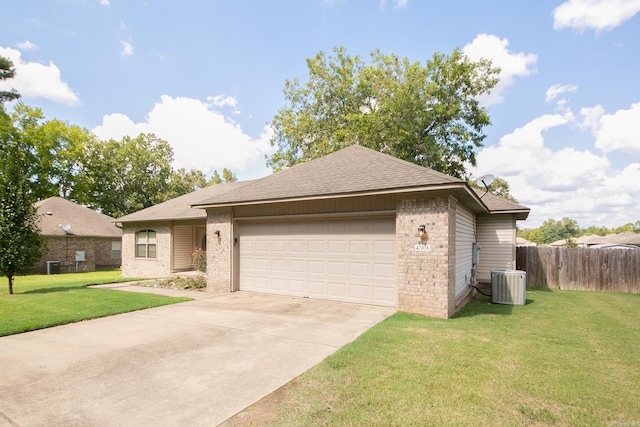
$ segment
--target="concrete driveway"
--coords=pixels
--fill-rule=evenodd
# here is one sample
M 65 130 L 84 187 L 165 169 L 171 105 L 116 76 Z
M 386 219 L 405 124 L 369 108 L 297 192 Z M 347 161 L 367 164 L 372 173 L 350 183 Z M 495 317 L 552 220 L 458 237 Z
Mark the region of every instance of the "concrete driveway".
M 237 292 L 218 296 L 201 295 L 198 300 L 0 338 L 0 426 L 121 426 L 126 425 L 171 426 L 217 425 L 299 375 L 395 311 L 388 308 L 348 304 L 316 300 Z

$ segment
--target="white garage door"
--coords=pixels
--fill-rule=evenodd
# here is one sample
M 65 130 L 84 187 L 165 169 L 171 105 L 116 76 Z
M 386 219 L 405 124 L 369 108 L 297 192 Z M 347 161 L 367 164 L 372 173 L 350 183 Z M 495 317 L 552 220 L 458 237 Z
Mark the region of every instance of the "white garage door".
M 239 270 L 240 290 L 389 306 L 396 306 L 395 218 L 370 218 L 366 219 L 352 219 L 249 223 L 240 223 L 239 228 Z

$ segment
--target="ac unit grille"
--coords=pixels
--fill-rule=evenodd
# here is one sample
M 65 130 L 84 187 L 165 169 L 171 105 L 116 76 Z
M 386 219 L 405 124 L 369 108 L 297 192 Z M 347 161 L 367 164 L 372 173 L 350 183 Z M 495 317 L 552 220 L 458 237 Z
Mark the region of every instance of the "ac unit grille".
M 492 303 L 504 304 L 525 305 L 526 301 L 526 272 L 518 270 L 493 270 L 491 273 L 492 295 L 491 299 Z

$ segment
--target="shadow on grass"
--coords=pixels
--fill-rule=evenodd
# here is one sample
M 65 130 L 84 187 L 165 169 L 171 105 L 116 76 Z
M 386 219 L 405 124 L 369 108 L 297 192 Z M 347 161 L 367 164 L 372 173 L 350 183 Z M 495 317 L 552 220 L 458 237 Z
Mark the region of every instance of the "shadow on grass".
M 525 307 L 535 303 L 535 300 L 527 298 L 524 306 L 520 305 L 502 304 L 492 303 L 490 297 L 479 295 L 475 295 L 468 304 L 464 306 L 461 310 L 453 315 L 452 318 L 463 318 L 481 315 L 512 315 L 515 307 Z
M 84 286 L 80 287 L 59 287 L 43 288 L 26 291 L 22 292 L 18 292 L 18 293 L 25 294 L 43 294 L 61 292 L 76 290 L 80 289 L 84 289 L 87 287 Z

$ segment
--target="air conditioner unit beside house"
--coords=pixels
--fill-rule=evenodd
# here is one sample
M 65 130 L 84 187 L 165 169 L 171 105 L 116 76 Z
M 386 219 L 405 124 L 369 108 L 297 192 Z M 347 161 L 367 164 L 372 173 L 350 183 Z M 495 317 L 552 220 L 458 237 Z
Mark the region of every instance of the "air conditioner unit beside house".
M 525 305 L 526 301 L 526 272 L 518 270 L 491 270 L 491 299 L 492 303 L 504 304 Z

